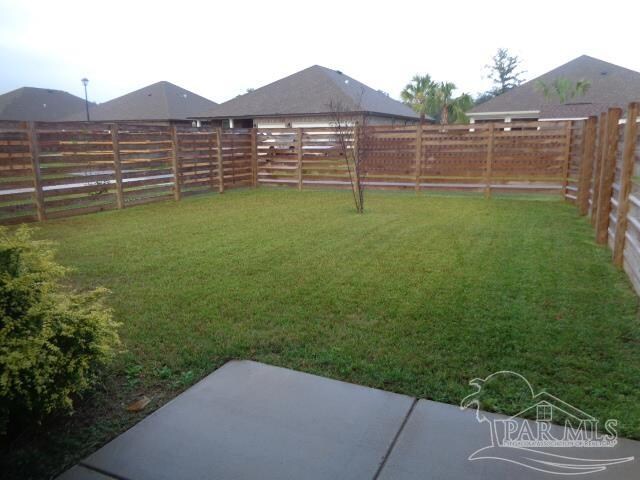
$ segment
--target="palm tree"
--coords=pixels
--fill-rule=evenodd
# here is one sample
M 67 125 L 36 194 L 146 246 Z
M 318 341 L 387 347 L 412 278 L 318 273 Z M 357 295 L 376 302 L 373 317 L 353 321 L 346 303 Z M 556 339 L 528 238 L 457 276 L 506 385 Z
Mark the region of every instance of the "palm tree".
M 412 79 L 411 83 L 407 84 L 401 93 L 401 97 L 404 103 L 412 107 L 416 113 L 420 114 L 420 122 L 423 123 L 427 115 L 432 111 L 433 95 L 436 84 L 432 80 L 429 74 L 423 76 L 415 75 Z
M 466 114 L 475 104 L 473 97 L 470 94 L 464 93 L 457 97 L 451 105 L 451 108 L 449 112 L 449 117 L 452 123 L 468 123 L 469 120 Z
M 536 81 L 536 89 L 543 94 L 546 99 L 558 99 L 561 103 L 565 103 L 569 100 L 577 96 L 582 96 L 586 94 L 592 84 L 587 80 L 582 79 L 575 82 L 575 83 L 564 77 L 558 77 L 550 85 L 540 80 Z
M 439 114 L 441 124 L 458 123 L 463 123 L 467 121 L 466 113 L 474 104 L 472 97 L 468 94 L 464 93 L 454 99 L 453 94 L 456 88 L 455 84 L 451 82 L 441 82 L 435 86 L 434 93 L 434 107 Z

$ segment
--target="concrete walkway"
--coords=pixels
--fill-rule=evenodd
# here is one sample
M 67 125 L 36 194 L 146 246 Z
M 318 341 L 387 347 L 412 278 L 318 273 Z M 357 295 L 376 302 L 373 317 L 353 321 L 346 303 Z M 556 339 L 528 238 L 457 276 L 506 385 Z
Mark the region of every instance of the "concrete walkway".
M 596 479 L 640 479 L 640 442 L 621 439 L 616 447 L 560 449 L 563 457 L 553 457 L 528 450 L 524 461 L 542 468 L 535 470 L 522 465 L 521 450 L 509 449 L 502 460 L 481 458 L 471 461 L 468 457 L 479 449 L 491 445 L 489 423 L 478 423 L 474 411 L 360 386 L 249 361 L 231 361 L 84 460 L 61 476 L 59 480 L 96 479 L 160 480 L 167 479 L 465 479 L 547 479 L 560 477 L 539 470 L 549 470 Z M 495 451 L 485 450 L 476 457 L 497 456 Z M 614 465 L 593 459 L 624 459 Z M 507 418 L 486 413 L 488 419 Z

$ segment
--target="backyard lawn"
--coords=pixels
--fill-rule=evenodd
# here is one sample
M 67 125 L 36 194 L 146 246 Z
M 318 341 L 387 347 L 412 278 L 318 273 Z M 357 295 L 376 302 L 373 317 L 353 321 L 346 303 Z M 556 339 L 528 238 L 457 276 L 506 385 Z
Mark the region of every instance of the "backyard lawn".
M 575 208 L 556 199 L 525 197 L 484 198 L 468 195 L 419 195 L 397 192 L 366 192 L 366 214 L 355 215 L 349 192 L 264 189 L 235 191 L 44 223 L 36 236 L 57 241 L 59 262 L 76 268 L 72 280 L 81 289 L 101 285 L 111 289 L 110 302 L 121 325 L 124 351 L 92 395 L 83 398 L 70 422 L 54 418 L 39 433 L 27 432 L 4 458 L 20 476 L 53 474 L 82 457 L 230 359 L 251 359 L 428 399 L 457 404 L 474 389 L 467 382 L 503 369 L 522 373 L 538 389 L 544 389 L 600 419 L 618 418 L 620 435 L 640 439 L 640 329 L 637 313 L 638 302 L 624 274 L 611 265 L 609 249 L 595 245 L 589 221 L 578 216 Z M 141 393 L 153 400 L 142 414 L 127 413 L 124 407 Z M 508 398 L 494 404 L 493 409 L 516 414 Z

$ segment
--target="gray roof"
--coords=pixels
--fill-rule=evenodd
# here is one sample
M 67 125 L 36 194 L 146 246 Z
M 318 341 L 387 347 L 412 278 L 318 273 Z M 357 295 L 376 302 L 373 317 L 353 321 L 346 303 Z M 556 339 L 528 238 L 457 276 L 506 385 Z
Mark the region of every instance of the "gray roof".
M 540 111 L 539 118 L 572 118 L 596 115 L 610 107 L 626 107 L 628 103 L 640 100 L 640 73 L 585 55 L 575 59 L 486 102 L 472 109 L 468 115 L 496 112 L 531 111 Z M 572 81 L 587 80 L 592 84 L 584 96 L 576 97 L 563 104 L 556 100 L 546 98 L 536 88 L 537 79 L 549 84 L 558 78 L 566 78 Z
M 0 95 L 0 120 L 29 121 L 58 121 L 74 113 L 81 113 L 85 111 L 85 100 L 64 91 L 31 87 L 23 87 Z
M 374 113 L 383 115 L 415 119 L 419 117 L 411 108 L 381 92 L 373 89 L 341 72 L 315 65 L 289 76 L 223 103 L 215 108 L 201 111 L 198 117 L 211 118 L 228 118 L 297 115 L 331 114 L 329 103 L 340 104 L 344 111 Z
M 212 101 L 185 89 L 166 81 L 160 81 L 119 97 L 92 107 L 90 111 L 91 120 L 102 121 L 132 121 L 145 120 L 154 121 L 185 120 L 204 110 L 214 108 L 217 104 Z M 72 115 L 65 119 L 71 121 L 85 119 L 80 115 Z

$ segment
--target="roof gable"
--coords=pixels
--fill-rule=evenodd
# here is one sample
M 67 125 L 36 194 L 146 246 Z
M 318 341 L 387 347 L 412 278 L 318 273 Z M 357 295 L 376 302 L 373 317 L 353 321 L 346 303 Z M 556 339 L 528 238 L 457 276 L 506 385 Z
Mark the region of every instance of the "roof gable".
M 96 106 L 90 109 L 91 120 L 100 121 L 164 120 L 185 120 L 204 109 L 216 107 L 216 103 L 192 92 L 166 81 L 160 81 Z M 68 120 L 82 120 L 76 116 L 69 117 Z
M 417 114 L 409 107 L 370 87 L 338 71 L 333 70 L 317 65 L 310 67 L 226 102 L 213 109 L 203 111 L 199 116 L 220 118 L 231 117 L 250 117 L 288 115 L 323 114 L 331 113 L 330 103 L 339 103 L 345 111 L 356 112 L 367 112 L 413 118 L 417 118 Z
M 0 95 L 0 120 L 37 121 L 59 121 L 69 115 L 76 113 L 80 114 L 85 111 L 85 100 L 76 96 L 60 90 L 30 87 L 23 87 Z
M 541 117 L 558 118 L 566 115 L 570 116 L 578 112 L 583 116 L 596 113 L 607 107 L 617 106 L 624 107 L 630 102 L 640 99 L 640 73 L 620 66 L 585 55 L 583 55 L 484 103 L 470 110 L 470 115 L 494 112 L 535 111 L 542 111 Z M 547 99 L 537 90 L 536 86 L 538 79 L 548 84 L 558 78 L 566 78 L 574 82 L 580 80 L 588 80 L 591 84 L 589 89 L 585 95 L 573 99 L 563 104 L 557 100 Z

